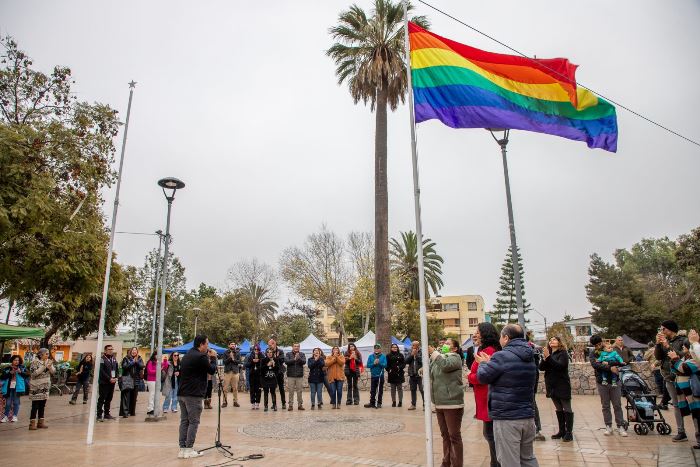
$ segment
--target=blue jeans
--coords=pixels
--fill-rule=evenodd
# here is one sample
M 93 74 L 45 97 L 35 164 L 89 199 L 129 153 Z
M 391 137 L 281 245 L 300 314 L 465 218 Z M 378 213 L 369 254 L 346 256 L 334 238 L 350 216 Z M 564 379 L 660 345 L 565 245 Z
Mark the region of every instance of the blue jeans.
M 20 408 L 20 398 L 15 389 L 8 389 L 7 395 L 6 393 L 5 397 L 6 401 L 6 405 L 4 415 L 8 417 L 11 411 L 14 416 L 18 416 Z
M 322 392 L 324 387 L 324 383 L 311 383 L 310 381 L 309 386 L 310 386 L 311 402 L 312 406 L 314 406 L 317 399 L 319 405 L 323 404 L 322 399 Z
M 330 383 L 330 387 L 331 397 L 330 395 L 332 405 L 336 404 L 340 404 L 342 402 L 342 398 L 343 380 L 338 380 Z
M 167 410 L 170 406 L 172 410 L 176 410 L 178 407 L 178 399 L 177 394 L 178 386 L 177 379 L 174 385 L 170 392 L 165 398 L 163 405 L 163 410 Z

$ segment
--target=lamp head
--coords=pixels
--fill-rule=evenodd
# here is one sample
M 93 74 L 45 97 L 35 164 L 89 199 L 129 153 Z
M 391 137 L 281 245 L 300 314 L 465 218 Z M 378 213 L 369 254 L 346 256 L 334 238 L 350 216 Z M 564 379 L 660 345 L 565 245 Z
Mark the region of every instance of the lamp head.
M 185 186 L 184 182 L 176 178 L 172 177 L 167 177 L 158 181 L 158 185 L 165 189 L 170 189 L 175 190 L 184 188 Z

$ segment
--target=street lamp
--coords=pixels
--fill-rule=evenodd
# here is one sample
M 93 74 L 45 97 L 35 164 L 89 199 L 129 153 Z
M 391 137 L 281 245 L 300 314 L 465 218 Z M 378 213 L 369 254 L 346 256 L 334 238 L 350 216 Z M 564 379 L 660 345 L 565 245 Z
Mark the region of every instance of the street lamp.
M 519 267 L 518 255 L 513 212 L 507 162 L 507 146 L 509 139 L 509 129 L 495 128 L 486 128 L 490 133 L 501 149 L 503 164 L 505 183 L 509 224 L 510 237 L 511 243 L 511 258 L 513 266 L 517 309 L 518 313 L 518 323 L 525 332 L 525 323 L 522 293 L 522 286 Z M 502 137 L 499 138 L 495 133 L 502 133 Z
M 168 271 L 167 266 L 168 262 L 170 238 L 170 222 L 172 202 L 174 201 L 176 191 L 185 187 L 185 183 L 176 178 L 170 177 L 158 180 L 158 184 L 162 189 L 167 201 L 167 213 L 164 254 L 161 272 L 162 281 L 158 330 L 158 336 L 157 353 L 154 407 L 153 415 L 146 418 L 147 421 L 157 421 L 163 419 L 162 412 L 162 408 L 160 404 L 161 378 L 161 365 L 163 349 L 164 319 L 166 294 L 168 275 Z
M 197 307 L 196 307 L 192 309 L 195 314 L 194 327 L 194 337 L 196 337 L 197 333 L 197 326 L 198 316 L 201 311 L 201 309 Z
M 177 316 L 178 322 L 178 336 L 180 344 L 182 344 L 181 326 L 181 322 L 183 317 L 180 315 Z
M 152 317 L 150 348 L 150 353 L 154 353 L 155 343 L 155 336 L 158 305 L 158 299 L 159 277 L 161 266 L 160 256 L 161 254 L 161 250 L 164 238 L 164 234 L 161 230 L 157 230 L 156 233 L 159 238 L 159 245 L 157 255 L 155 268 L 154 291 L 154 299 Z
M 546 316 L 545 316 L 535 309 L 533 308 L 530 309 L 533 311 L 534 311 L 543 318 L 544 322 L 545 337 L 546 335 L 547 337 L 548 329 L 547 324 L 547 320 Z

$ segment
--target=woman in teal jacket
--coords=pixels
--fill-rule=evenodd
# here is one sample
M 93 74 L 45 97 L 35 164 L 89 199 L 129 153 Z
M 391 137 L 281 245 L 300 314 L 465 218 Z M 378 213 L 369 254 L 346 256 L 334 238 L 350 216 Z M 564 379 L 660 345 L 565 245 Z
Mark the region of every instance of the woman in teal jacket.
M 23 365 L 23 359 L 18 355 L 11 357 L 10 365 L 3 370 L 0 378 L 2 381 L 2 394 L 6 401 L 4 415 L 0 420 L 1 424 L 9 421 L 17 423 L 20 407 L 20 395 L 26 392 L 26 378 L 30 377 L 27 370 Z
M 464 412 L 464 387 L 459 344 L 455 339 L 447 339 L 442 348 L 438 350 L 429 345 L 430 361 L 431 399 L 435 407 L 437 419 L 443 442 L 443 458 L 442 465 L 448 465 L 452 467 L 463 467 L 463 445 L 461 435 L 461 424 Z

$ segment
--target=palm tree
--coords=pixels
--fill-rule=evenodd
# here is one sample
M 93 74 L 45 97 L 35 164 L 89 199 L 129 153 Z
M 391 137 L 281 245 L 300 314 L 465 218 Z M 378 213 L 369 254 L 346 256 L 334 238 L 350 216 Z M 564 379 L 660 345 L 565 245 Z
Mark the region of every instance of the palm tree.
M 248 301 L 251 313 L 254 317 L 256 321 L 256 335 L 254 341 L 255 343 L 260 338 L 259 333 L 262 324 L 267 324 L 273 320 L 278 307 L 277 303 L 273 301 L 270 291 L 264 287 L 255 283 L 251 283 L 240 289 L 243 295 Z
M 391 238 L 391 268 L 400 278 L 404 285 L 407 297 L 413 300 L 419 300 L 419 291 L 417 237 L 413 231 L 401 232 L 402 241 L 398 242 L 395 238 Z M 429 295 L 431 289 L 435 295 L 443 285 L 442 276 L 442 266 L 444 259 L 435 252 L 435 242 L 428 238 L 423 238 L 423 256 L 426 299 Z
M 346 11 L 340 13 L 337 25 L 328 30 L 336 42 L 325 53 L 334 60 L 339 84 L 346 82 L 354 102 L 370 103 L 371 110 L 376 111 L 375 152 L 375 257 L 376 315 L 375 327 L 378 342 L 387 346 L 391 343 L 390 277 L 388 245 L 387 133 L 387 105 L 393 111 L 404 101 L 407 88 L 404 45 L 403 8 L 400 2 L 395 3 L 390 0 L 376 0 L 370 18 L 358 5 L 353 5 Z M 422 27 L 428 28 L 429 24 L 423 16 L 410 18 Z M 409 13 L 414 8 L 408 4 Z

